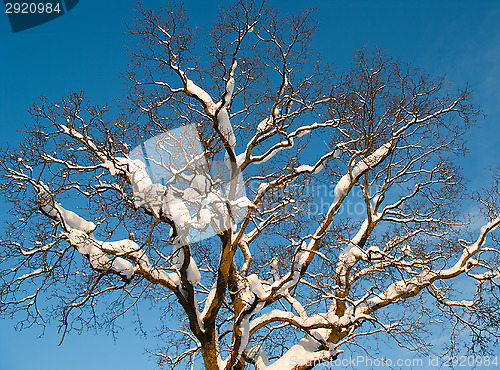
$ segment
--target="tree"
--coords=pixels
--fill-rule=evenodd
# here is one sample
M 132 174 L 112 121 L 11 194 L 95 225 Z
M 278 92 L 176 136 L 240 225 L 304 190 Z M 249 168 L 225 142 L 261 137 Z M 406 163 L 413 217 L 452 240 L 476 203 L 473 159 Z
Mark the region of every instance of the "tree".
M 18 149 L 5 149 L 1 158 L 1 191 L 12 204 L 14 218 L 2 239 L 0 305 L 2 315 L 25 313 L 25 324 L 44 323 L 47 318 L 58 317 L 63 333 L 93 325 L 106 326 L 148 303 L 157 308 L 178 313 L 179 324 L 159 328 L 168 335 L 169 347 L 156 353 L 161 364 L 183 368 L 201 354 L 206 369 L 310 369 L 323 362 L 335 360 L 347 347 L 373 348 L 366 339 L 386 335 L 415 350 L 427 351 L 425 339 L 433 323 L 445 321 L 451 324 L 450 352 L 458 347 L 453 339 L 463 326 L 472 333 L 471 351 L 485 351 L 498 334 L 498 244 L 492 233 L 498 226 L 498 182 L 474 198 L 490 220 L 479 230 L 469 230 L 460 205 L 470 198 L 456 160 L 467 152 L 463 142 L 468 128 L 482 112 L 472 104 L 469 88 L 453 92 L 444 78 L 435 78 L 374 48 L 365 48 L 355 54 L 350 71 L 340 74 L 320 60 L 311 45 L 317 26 L 310 11 L 284 17 L 261 3 L 239 1 L 221 12 L 201 49 L 182 6 L 172 4 L 157 13 L 138 7 L 139 18 L 129 32 L 138 39 L 138 47 L 130 51 L 132 61 L 126 75 L 130 92 L 121 115 L 108 119 L 107 107 L 91 105 L 82 93 L 75 93 L 53 104 L 43 99 L 30 110 L 34 123 L 26 127 L 26 142 Z M 466 280 L 477 286 L 476 292 L 464 300 L 460 290 Z M 360 219 L 344 213 L 353 200 L 364 216 Z

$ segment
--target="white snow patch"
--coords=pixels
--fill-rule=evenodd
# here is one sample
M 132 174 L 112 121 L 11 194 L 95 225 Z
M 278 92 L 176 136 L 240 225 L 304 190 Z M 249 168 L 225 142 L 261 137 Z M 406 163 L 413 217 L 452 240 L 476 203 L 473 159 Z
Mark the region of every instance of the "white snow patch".
M 129 281 L 132 276 L 134 272 L 134 266 L 132 263 L 125 259 L 120 257 L 117 257 L 113 259 L 113 260 L 111 268 L 115 271 L 124 276 L 125 276 Z
M 313 169 L 313 167 L 309 165 L 300 165 L 300 166 L 295 168 L 295 171 L 298 172 L 311 172 Z
M 207 93 L 201 88 L 195 84 L 192 80 L 188 79 L 186 79 L 186 88 L 189 94 L 190 94 L 197 97 L 204 102 L 207 106 L 213 105 L 213 101 L 209 94 Z
M 315 175 L 316 174 L 323 170 L 324 169 L 324 165 L 322 164 L 318 166 L 317 166 L 315 170 L 314 171 Z
M 339 181 L 335 187 L 334 192 L 335 197 L 334 202 L 334 203 L 338 201 L 340 198 L 346 194 L 349 188 L 351 181 L 349 174 L 345 174 Z
M 131 181 L 135 191 L 139 193 L 143 193 L 147 190 L 152 187 L 152 182 L 147 172 L 145 163 L 138 159 L 129 161 L 128 165 L 131 176 Z
M 48 216 L 57 218 L 65 225 L 70 229 L 74 229 L 79 230 L 86 233 L 89 233 L 95 230 L 96 226 L 93 222 L 89 222 L 85 220 L 72 211 L 69 211 L 62 207 L 56 202 L 52 198 L 49 192 L 45 189 L 45 185 L 42 183 L 40 187 L 38 187 L 38 195 L 40 199 L 41 207 L 42 211 L 48 215 Z
M 217 116 L 218 127 L 221 133 L 228 142 L 231 148 L 234 148 L 236 144 L 236 138 L 231 125 L 228 113 L 226 108 L 222 108 L 219 112 Z
M 266 130 L 271 127 L 272 127 L 272 123 L 273 121 L 272 117 L 268 117 L 264 119 L 258 124 L 257 129 L 260 132 L 262 132 Z
M 199 222 L 203 225 L 207 225 L 210 223 L 211 219 L 211 213 L 209 209 L 205 208 L 204 208 L 200 211 L 199 216 Z
M 251 201 L 245 196 L 243 197 L 241 197 L 233 201 L 230 201 L 230 205 L 235 206 L 242 208 L 247 207 L 255 208 L 255 206 L 252 201 Z
M 184 262 L 185 255 L 183 249 L 183 245 L 184 241 L 182 237 L 177 237 L 173 243 L 173 247 L 172 262 L 175 267 L 180 271 Z M 191 256 L 190 259 L 189 264 L 186 271 L 186 275 L 187 279 L 190 283 L 194 285 L 198 284 L 201 280 L 201 275 L 197 266 L 193 258 Z
M 259 298 L 263 298 L 267 295 L 265 290 L 262 285 L 262 282 L 256 274 L 252 274 L 247 277 L 248 284 L 251 291 L 253 293 Z
M 281 357 L 265 369 L 268 370 L 281 370 L 285 368 L 298 368 L 308 364 L 314 363 L 315 359 L 318 359 L 322 357 L 322 353 L 318 352 L 319 346 L 318 342 L 310 336 L 306 336 L 293 346 Z
M 190 262 L 187 269 L 187 278 L 190 283 L 194 285 L 198 284 L 201 280 L 201 275 L 197 266 L 193 258 L 191 256 L 190 258 Z
M 167 192 L 163 209 L 170 219 L 173 220 L 176 226 L 182 229 L 192 222 L 188 209 L 184 202 L 181 198 L 175 197 L 171 189 L 170 188 Z
M 246 158 L 246 153 L 244 152 L 236 156 L 236 164 L 238 167 L 242 167 L 241 166 L 245 160 Z
M 303 129 L 305 130 L 301 130 L 296 136 L 300 138 L 301 137 L 305 135 L 310 133 L 311 131 L 311 129 Z
M 216 287 L 213 287 L 210 291 L 205 301 L 205 303 L 203 311 L 201 314 L 201 317 L 204 318 L 208 312 L 208 310 L 215 297 L 216 289 Z

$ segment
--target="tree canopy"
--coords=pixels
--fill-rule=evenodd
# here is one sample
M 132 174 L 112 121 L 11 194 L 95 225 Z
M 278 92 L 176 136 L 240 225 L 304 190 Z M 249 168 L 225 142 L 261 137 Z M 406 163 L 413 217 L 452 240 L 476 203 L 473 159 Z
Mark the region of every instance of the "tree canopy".
M 369 339 L 389 336 L 403 346 L 425 352 L 434 327 L 450 327 L 449 351 L 457 350 L 456 334 L 465 327 L 471 334 L 470 350 L 484 354 L 498 337 L 498 300 L 499 248 L 494 232 L 500 223 L 498 203 L 498 177 L 494 174 L 491 188 L 475 194 L 467 188 L 458 163 L 467 152 L 465 141 L 468 129 L 482 113 L 472 102 L 470 87 L 455 88 L 443 78 L 434 77 L 372 46 L 357 51 L 348 71 L 338 72 L 311 47 L 317 27 L 312 10 L 285 16 L 264 3 L 240 0 L 222 9 L 209 34 L 199 36 L 181 5 L 173 3 L 160 10 L 138 9 L 138 18 L 128 30 L 138 45 L 129 50 L 131 62 L 125 74 L 128 90 L 121 115 L 110 115 L 106 106 L 93 105 L 82 93 L 73 93 L 55 103 L 42 99 L 29 110 L 34 121 L 26 126 L 25 142 L 18 148 L 5 148 L 0 155 L 0 191 L 11 204 L 15 220 L 9 223 L 0 244 L 0 314 L 9 315 L 23 311 L 25 324 L 44 324 L 48 318 L 58 318 L 63 333 L 91 326 L 111 326 L 128 312 L 148 306 L 177 316 L 178 321 L 158 319 L 159 330 L 167 335 L 167 347 L 154 353 L 161 364 L 182 368 L 202 359 L 206 369 L 308 369 L 340 357 L 347 347 L 375 351 Z M 473 198 L 488 220 L 479 231 L 469 226 L 461 204 Z

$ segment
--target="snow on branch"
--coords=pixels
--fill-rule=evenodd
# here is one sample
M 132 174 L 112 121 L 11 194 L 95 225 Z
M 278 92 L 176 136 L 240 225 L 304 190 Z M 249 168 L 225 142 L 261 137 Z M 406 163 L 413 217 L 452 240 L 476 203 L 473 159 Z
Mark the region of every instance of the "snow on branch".
M 70 243 L 83 255 L 87 258 L 93 269 L 104 272 L 112 272 L 122 277 L 125 281 L 130 281 L 135 273 L 139 273 L 152 280 L 161 282 L 171 289 L 177 288 L 179 284 L 179 276 L 175 273 L 166 273 L 164 270 L 151 265 L 148 258 L 145 253 L 138 244 L 131 240 L 127 239 L 114 242 L 102 242 L 97 240 L 93 235 L 96 225 L 87 221 L 72 211 L 68 211 L 55 201 L 54 197 L 46 185 L 42 183 L 38 183 L 34 186 L 39 198 L 40 208 L 44 214 L 60 222 L 65 232 L 66 237 Z
M 271 115 L 260 122 L 257 126 L 257 133 L 248 143 L 245 151 L 238 156 L 238 163 L 244 167 L 250 163 L 259 164 L 265 163 L 272 158 L 278 153 L 283 150 L 292 148 L 294 145 L 294 138 L 299 138 L 314 131 L 316 129 L 328 127 L 334 127 L 338 124 L 338 120 L 330 120 L 320 123 L 314 123 L 309 125 L 305 125 L 300 127 L 286 135 L 285 139 L 274 145 L 261 155 L 252 155 L 252 151 L 263 138 L 269 138 L 274 136 L 275 132 L 266 132 L 272 126 L 271 123 L 275 121 L 275 117 Z M 332 156 L 338 156 L 338 151 L 332 152 Z
M 306 369 L 319 364 L 323 362 L 335 360 L 342 351 L 338 351 L 333 347 L 325 350 L 312 336 L 306 336 L 297 343 L 292 346 L 286 353 L 266 368 L 266 370 L 298 369 Z
M 381 146 L 375 151 L 367 157 L 358 161 L 349 172 L 342 177 L 336 185 L 334 191 L 335 197 L 324 219 L 315 232 L 308 244 L 303 242 L 298 253 L 294 255 L 293 270 L 281 279 L 273 284 L 273 289 L 279 295 L 297 284 L 303 271 L 308 265 L 314 257 L 314 252 L 319 246 L 318 242 L 331 225 L 334 216 L 338 211 L 344 199 L 363 173 L 382 162 L 391 152 L 392 145 L 390 142 Z
M 446 297 L 442 291 L 442 290 L 437 287 L 433 284 L 428 285 L 428 290 L 431 294 L 433 296 L 441 303 L 447 306 L 473 307 L 476 303 L 476 301 L 468 301 L 464 300 L 460 301 L 454 301 L 447 298 Z
M 64 229 L 68 231 L 75 229 L 85 233 L 91 233 L 95 230 L 96 226 L 93 222 L 88 222 L 73 212 L 65 209 L 58 203 L 55 201 L 54 197 L 50 192 L 47 186 L 41 182 L 36 185 L 35 189 L 38 195 L 40 207 L 41 211 L 50 218 L 56 219 L 62 223 Z
M 372 298 L 367 301 L 367 313 L 371 312 L 377 309 L 385 306 L 401 298 L 417 295 L 422 289 L 427 287 L 437 280 L 446 280 L 451 279 L 465 272 L 467 268 L 467 263 L 471 257 L 478 253 L 485 244 L 487 235 L 496 229 L 500 224 L 500 218 L 496 218 L 483 226 L 476 241 L 469 246 L 465 247 L 461 256 L 452 267 L 447 269 L 435 270 L 427 270 L 414 277 L 405 280 L 401 280 L 393 283 L 383 292 Z

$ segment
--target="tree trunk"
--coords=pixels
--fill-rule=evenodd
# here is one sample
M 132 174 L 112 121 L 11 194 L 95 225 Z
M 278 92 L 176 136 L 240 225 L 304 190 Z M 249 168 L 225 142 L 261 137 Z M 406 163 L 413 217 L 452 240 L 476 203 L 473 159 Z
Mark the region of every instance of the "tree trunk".
M 205 342 L 202 346 L 201 350 L 204 362 L 205 368 L 207 370 L 221 370 L 219 363 L 220 358 L 218 345 L 214 336 L 211 340 Z

